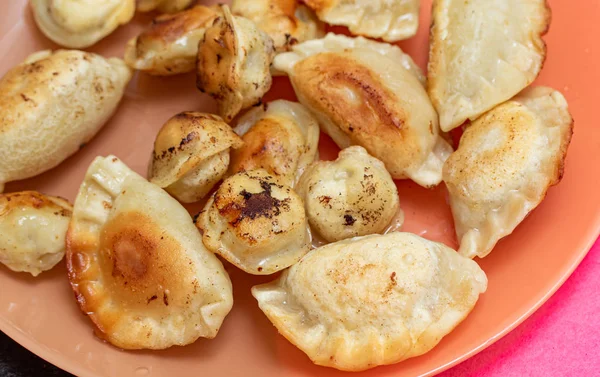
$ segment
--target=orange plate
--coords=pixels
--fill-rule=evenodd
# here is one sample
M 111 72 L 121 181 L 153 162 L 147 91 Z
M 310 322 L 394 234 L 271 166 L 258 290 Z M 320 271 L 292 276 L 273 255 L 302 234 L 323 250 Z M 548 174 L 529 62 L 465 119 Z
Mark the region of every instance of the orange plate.
M 569 151 L 563 183 L 550 190 L 544 202 L 513 234 L 500 242 L 493 253 L 480 264 L 489 276 L 489 288 L 469 317 L 430 353 L 396 365 L 376 368 L 358 376 L 428 376 L 436 374 L 484 349 L 524 320 L 555 292 L 583 258 L 598 234 L 600 227 L 600 128 L 597 123 L 600 76 L 600 49 L 596 39 L 600 34 L 600 4 L 595 0 L 553 0 L 554 18 L 547 38 L 549 55 L 538 83 L 552 86 L 565 94 L 576 122 L 575 135 Z M 33 352 L 70 372 L 83 377 L 116 376 L 279 376 L 341 376 L 345 373 L 313 365 L 305 355 L 285 340 L 261 313 L 250 293 L 251 286 L 271 279 L 246 275 L 228 265 L 234 287 L 235 305 L 216 339 L 198 341 L 193 345 L 156 352 L 123 352 L 94 337 L 91 323 L 78 309 L 67 281 L 64 265 L 35 279 L 0 268 L 0 329 Z M 89 163 L 98 155 L 115 154 L 136 171 L 144 175 L 155 134 L 168 117 L 185 110 L 214 111 L 214 103 L 195 89 L 195 79 L 192 74 L 158 79 L 139 73 L 130 85 L 119 111 L 93 141 L 57 168 L 36 178 L 7 185 L 6 191 L 34 189 L 73 200 Z M 407 180 L 398 184 L 406 221 L 403 229 L 456 246 L 445 189 L 425 190 Z M 37 30 L 25 0 L 1 1 L 0 10 L 0 75 L 34 51 L 56 47 Z M 150 15 L 138 15 L 131 24 L 120 29 L 90 50 L 107 56 L 122 56 L 125 42 L 150 21 Z M 423 67 L 427 60 L 430 1 L 423 1 L 419 36 L 400 44 Z M 280 97 L 293 98 L 287 78 L 277 78 L 268 99 Z M 321 154 L 328 159 L 336 155 L 337 149 L 328 137 L 322 137 Z

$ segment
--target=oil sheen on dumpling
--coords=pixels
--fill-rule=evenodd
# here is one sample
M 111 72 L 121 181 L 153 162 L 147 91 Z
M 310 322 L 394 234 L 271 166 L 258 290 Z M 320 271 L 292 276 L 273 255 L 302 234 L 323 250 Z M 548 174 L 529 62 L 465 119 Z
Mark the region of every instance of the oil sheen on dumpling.
M 359 146 L 352 146 L 341 151 L 336 161 L 320 161 L 316 162 L 308 168 L 295 189 L 303 199 L 311 228 L 328 242 L 333 242 L 348 238 L 383 232 L 396 215 L 399 209 L 399 200 L 397 188 L 392 178 L 381 161 L 369 155 L 365 149 Z
M 297 0 L 233 0 L 231 10 L 234 15 L 245 17 L 253 21 L 274 40 L 274 44 L 277 51 L 287 51 L 294 44 L 308 40 L 319 38 L 324 35 L 324 24 L 318 20 L 312 10 L 302 4 L 298 4 Z
M 462 137 L 458 149 L 449 158 L 444 167 L 444 180 L 450 194 L 450 202 L 460 246 L 459 252 L 468 257 L 484 257 L 490 253 L 498 240 L 511 233 L 522 220 L 543 200 L 549 187 L 558 183 L 562 177 L 564 161 L 573 130 L 573 120 L 569 112 L 566 100 L 560 93 L 550 88 L 538 87 L 527 89 L 511 100 L 486 113 L 471 124 Z
M 199 90 L 212 96 L 217 102 L 219 115 L 223 117 L 227 122 L 231 121 L 241 110 L 260 103 L 263 95 L 270 89 L 272 82 L 270 67 L 275 53 L 273 41 L 265 32 L 261 31 L 255 23 L 243 17 L 232 16 L 228 6 L 224 5 L 220 7 L 223 15 L 216 19 L 215 23 L 207 29 L 198 47 L 197 72 L 197 86 Z
M 141 12 L 147 12 L 157 10 L 162 13 L 173 13 L 181 11 L 192 5 L 196 0 L 137 0 L 137 10 Z
M 59 50 L 52 52 L 48 50 L 36 53 L 6 73 L 0 80 L 0 193 L 6 182 L 28 178 L 39 174 L 56 166 L 77 151 L 95 135 L 111 116 L 117 107 L 131 78 L 131 71 L 122 60 L 115 58 L 106 59 L 96 54 L 73 50 Z
M 239 173 L 227 178 L 207 203 L 205 207 L 196 220 L 196 225 L 203 233 L 204 244 L 210 250 L 220 255 L 239 268 L 251 274 L 260 275 L 271 274 L 286 268 L 295 263 L 308 252 L 310 242 L 307 222 L 302 200 L 289 186 L 280 184 L 264 170 L 254 170 Z
M 219 15 L 219 8 L 215 6 L 208 7 L 199 5 L 178 13 L 161 15 L 154 19 L 151 25 L 139 35 L 129 41 L 126 47 L 124 58 L 126 63 L 132 68 L 146 72 L 153 75 L 171 75 L 194 71 L 198 50 L 198 43 L 203 38 L 205 30 L 210 26 Z
M 391 233 L 386 235 L 374 235 L 344 240 L 313 250 L 273 282 L 253 287 L 252 292 L 262 310 L 282 335 L 308 355 L 315 364 L 347 371 L 360 371 L 380 365 L 391 364 L 426 353 L 434 347 L 466 317 L 487 287 L 487 276 L 474 261 L 463 257 L 443 244 L 429 241 L 410 233 Z
M 70 48 L 82 48 L 89 47 L 113 32 L 118 26 L 128 23 L 133 17 L 135 10 L 135 0 L 30 0 L 35 21 L 42 33 L 59 45 Z
M 474 120 L 480 115 L 512 97 L 534 81 L 541 69 L 546 55 L 546 47 L 542 37 L 548 30 L 550 22 L 550 11 L 545 0 L 435 0 L 433 7 L 433 20 L 430 37 L 430 51 L 428 75 L 429 95 L 440 117 L 440 126 L 443 131 L 448 131 L 459 126 L 468 119 Z
M 320 131 L 318 123 L 309 111 L 300 104 L 284 100 L 277 100 L 251 110 L 239 119 L 235 132 L 243 138 L 244 146 L 231 152 L 231 159 L 230 172 L 235 173 L 248 170 L 265 169 L 280 182 L 293 187 L 307 166 L 316 159 L 318 152 L 318 144 Z
M 233 303 L 231 282 L 220 261 L 203 246 L 201 237 L 188 213 L 178 202 L 157 186 L 150 183 L 131 170 L 114 156 L 96 158 L 89 168 L 76 198 L 73 215 L 67 235 L 67 264 L 69 279 L 81 310 L 86 313 L 96 326 L 96 334 L 116 346 L 125 349 L 163 349 L 171 346 L 190 344 L 200 337 L 214 338 Z
M 395 179 L 409 178 L 423 186 L 435 186 L 440 182 L 443 163 L 452 150 L 450 146 L 440 135 L 437 115 L 422 84 L 420 72 L 409 57 L 397 47 L 360 38 L 351 38 L 329 34 L 323 39 L 310 41 L 294 46 L 292 52 L 279 54 L 274 61 L 274 68 L 288 74 L 300 102 L 313 112 L 317 118 L 323 131 L 330 135 L 341 149 L 355 144 L 362 146 L 373 156 L 384 162 L 387 169 Z
M 65 252 L 65 237 L 71 216 L 72 208 L 71 204 L 63 198 L 44 195 L 34 191 L 0 194 L 0 263 L 5 265 L 13 271 L 30 273 L 34 276 L 51 269 L 62 260 Z

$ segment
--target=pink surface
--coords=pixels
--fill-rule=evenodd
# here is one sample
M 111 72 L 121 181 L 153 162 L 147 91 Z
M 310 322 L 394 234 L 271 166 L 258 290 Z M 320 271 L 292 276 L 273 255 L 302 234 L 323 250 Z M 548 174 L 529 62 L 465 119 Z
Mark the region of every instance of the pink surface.
M 471 377 L 475 376 L 496 377 L 553 376 L 600 376 L 600 239 L 598 239 L 582 263 L 554 296 L 526 321 L 502 339 L 484 351 L 440 375 L 442 377 Z

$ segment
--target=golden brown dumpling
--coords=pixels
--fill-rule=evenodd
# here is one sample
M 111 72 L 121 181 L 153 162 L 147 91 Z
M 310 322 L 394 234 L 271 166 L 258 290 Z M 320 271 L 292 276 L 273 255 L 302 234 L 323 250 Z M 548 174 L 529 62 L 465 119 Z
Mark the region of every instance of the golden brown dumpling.
M 162 13 L 173 13 L 181 11 L 187 8 L 193 4 L 197 0 L 137 0 L 137 10 L 141 12 L 147 12 L 157 10 Z
M 28 272 L 35 276 L 52 268 L 62 260 L 65 252 L 65 237 L 72 210 L 71 204 L 63 198 L 44 195 L 34 191 L 0 194 L 0 262 L 12 270 L 19 272 Z
M 231 282 L 220 261 L 203 246 L 201 238 L 189 214 L 178 202 L 157 186 L 148 182 L 130 169 L 114 156 L 99 157 L 90 165 L 76 199 L 72 218 L 66 238 L 69 279 L 81 310 L 88 315 L 95 325 L 98 336 L 123 349 L 162 349 L 175 345 L 190 344 L 200 337 L 214 338 L 233 303 Z
M 242 141 L 222 119 L 215 115 L 196 112 L 183 112 L 172 117 L 161 129 L 156 138 L 149 168 L 149 181 L 164 189 L 180 201 L 187 203 L 199 201 L 223 178 L 228 169 L 230 148 L 238 148 L 242 145 Z
M 419 18 L 419 0 L 303 0 L 306 5 L 315 10 L 319 19 L 329 24 L 347 26 L 351 33 L 376 38 L 380 38 L 388 42 L 393 42 L 409 38 L 417 33 Z
M 428 88 L 430 97 L 440 117 L 440 126 L 443 131 L 448 131 L 459 126 L 468 119 L 474 120 L 480 115 L 512 97 L 534 81 L 541 69 L 546 56 L 546 48 L 542 36 L 548 30 L 550 22 L 550 11 L 546 0 L 435 0 L 433 4 L 433 18 L 430 37 L 430 52 L 428 74 Z
M 233 0 L 231 10 L 233 14 L 247 18 L 255 22 L 259 28 L 268 34 L 273 39 L 275 47 L 277 51 L 287 51 L 293 45 L 297 43 L 312 39 L 321 38 L 324 34 L 324 24 L 317 19 L 315 15 L 309 8 L 302 4 L 298 4 L 297 0 Z
M 274 50 L 273 41 L 267 34 L 260 30 L 254 22 L 242 17 L 232 16 L 228 7 L 224 4 L 221 8 L 223 15 L 217 19 L 213 25 L 207 29 L 198 47 L 197 74 L 197 85 L 198 89 L 211 95 L 217 101 L 219 114 L 229 123 L 241 110 L 260 103 L 262 96 L 271 88 L 272 80 L 270 72 L 270 66 L 274 56 Z
M 324 39 L 305 42 L 294 46 L 292 52 L 282 53 L 275 57 L 274 68 L 288 74 L 300 102 L 313 112 L 323 130 L 343 149 L 351 145 L 359 145 L 365 148 L 370 154 L 383 162 L 394 179 L 408 178 L 425 187 L 435 186 L 440 182 L 443 163 L 452 150 L 440 134 L 437 115 L 420 80 L 419 71 L 410 58 L 397 47 L 360 38 L 351 38 L 329 34 Z
M 230 171 L 234 173 L 247 170 L 264 169 L 274 176 L 280 183 L 293 187 L 307 166 L 317 158 L 319 136 L 320 132 L 318 123 L 311 113 L 300 104 L 284 100 L 277 100 L 251 110 L 239 119 L 238 123 L 234 130 L 244 141 L 244 146 L 231 152 L 231 160 Z
M 207 203 L 203 211 L 199 215 L 195 225 L 203 232 L 204 245 L 210 250 L 219 254 L 237 267 L 251 274 L 260 275 L 271 274 L 286 268 L 295 263 L 309 250 L 308 226 L 301 198 L 288 186 L 280 184 L 264 170 L 253 170 L 239 173 L 227 178 Z
M 58 50 L 54 52 L 44 50 L 34 54 L 5 74 L 0 81 L 0 156 L 0 193 L 6 182 L 28 178 L 39 174 L 56 166 L 79 149 L 95 135 L 111 116 L 117 107 L 131 78 L 131 71 L 122 60 L 115 58 L 106 59 L 96 54 L 73 50 Z
M 347 371 L 360 371 L 380 365 L 391 364 L 426 353 L 434 347 L 466 317 L 487 287 L 486 275 L 475 262 L 462 256 L 443 244 L 429 241 L 410 233 L 391 233 L 386 235 L 374 235 L 344 240 L 313 250 L 273 282 L 253 287 L 252 292 L 262 310 L 282 335 L 308 355 L 315 364 Z
M 397 188 L 390 175 L 381 161 L 369 155 L 365 149 L 359 146 L 352 146 L 341 151 L 336 161 L 319 161 L 310 166 L 303 175 L 295 189 L 304 201 L 308 219 L 312 229 L 329 242 L 333 242 L 348 238 L 383 232 L 396 215 L 399 209 L 399 200 Z
M 126 47 L 124 60 L 132 68 L 146 72 L 153 75 L 171 75 L 194 71 L 198 50 L 198 43 L 203 38 L 205 30 L 210 26 L 219 15 L 219 8 L 215 6 L 209 7 L 199 5 L 189 9 L 173 14 L 165 14 L 157 17 L 148 28 L 138 36 L 129 41 Z
M 78 0 L 31 0 L 31 4 L 35 21 L 42 33 L 59 45 L 70 48 L 82 48 L 89 47 L 113 32 L 118 26 L 128 23 L 133 17 L 135 10 L 135 0 L 88 0 L 84 1 Z
M 450 202 L 460 245 L 459 252 L 468 257 L 484 257 L 490 253 L 498 240 L 511 233 L 522 220 L 543 200 L 549 187 L 558 183 L 562 177 L 564 161 L 573 130 L 573 120 L 568 110 L 567 102 L 560 93 L 550 88 L 538 87 L 527 89 L 511 100 L 486 113 L 471 124 L 462 136 L 459 147 L 449 158 L 444 167 L 444 180 L 450 194 Z

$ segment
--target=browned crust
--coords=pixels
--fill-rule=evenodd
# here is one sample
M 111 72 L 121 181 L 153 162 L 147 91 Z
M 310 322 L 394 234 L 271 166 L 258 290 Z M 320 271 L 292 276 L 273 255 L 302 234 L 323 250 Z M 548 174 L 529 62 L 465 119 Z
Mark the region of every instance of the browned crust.
M 70 217 L 72 212 L 72 205 L 65 199 L 58 197 L 47 196 L 36 191 L 24 191 L 18 192 L 0 194 L 0 217 L 10 212 L 14 209 L 26 207 L 37 209 L 53 208 L 56 216 Z

